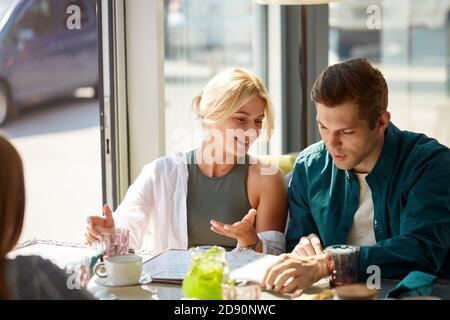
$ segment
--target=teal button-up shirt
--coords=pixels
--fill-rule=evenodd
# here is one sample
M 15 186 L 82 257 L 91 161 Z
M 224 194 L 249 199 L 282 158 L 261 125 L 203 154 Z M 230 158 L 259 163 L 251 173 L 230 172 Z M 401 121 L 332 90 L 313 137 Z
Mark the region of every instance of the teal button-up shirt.
M 371 190 L 374 207 L 373 229 L 377 243 L 371 246 L 361 246 L 360 251 L 359 280 L 367 279 L 367 268 L 371 265 L 380 266 L 382 278 L 405 277 L 410 271 L 417 270 L 435 274 L 446 278 L 450 278 L 450 260 L 449 256 L 450 238 L 450 150 L 436 141 L 421 134 L 400 130 L 391 123 L 386 130 L 384 144 L 380 157 L 372 171 L 367 175 L 366 180 Z M 339 169 L 335 166 L 332 158 L 322 141 L 309 147 L 300 153 L 297 159 L 288 192 L 289 199 L 290 217 L 286 240 L 287 250 L 291 252 L 301 237 L 315 232 L 320 238 L 324 247 L 331 245 L 346 243 L 359 203 L 359 187 L 357 179 L 352 172 Z

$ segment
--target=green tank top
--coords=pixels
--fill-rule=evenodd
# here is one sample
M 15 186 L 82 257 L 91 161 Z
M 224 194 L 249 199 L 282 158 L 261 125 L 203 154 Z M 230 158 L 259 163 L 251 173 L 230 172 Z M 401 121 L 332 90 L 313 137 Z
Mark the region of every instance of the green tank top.
M 251 208 L 247 193 L 247 181 L 249 165 L 249 156 L 245 155 L 245 161 L 240 161 L 225 175 L 221 177 L 208 177 L 201 172 L 197 164 L 196 157 L 196 150 L 193 150 L 187 154 L 188 160 L 188 170 L 189 174 L 188 181 L 187 204 L 188 247 L 203 245 L 219 245 L 229 249 L 233 248 L 238 244 L 235 239 L 226 237 L 218 234 L 210 230 L 211 225 L 210 220 L 216 220 L 224 223 L 231 224 L 241 220 L 248 212 Z

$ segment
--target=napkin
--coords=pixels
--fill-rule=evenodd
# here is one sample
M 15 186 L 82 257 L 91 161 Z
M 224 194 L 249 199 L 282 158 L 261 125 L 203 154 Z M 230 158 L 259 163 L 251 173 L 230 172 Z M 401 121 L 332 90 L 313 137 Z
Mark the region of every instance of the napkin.
M 435 282 L 437 281 L 437 276 L 433 275 L 422 272 L 416 271 L 412 271 L 393 288 L 388 291 L 385 297 L 388 298 L 399 298 L 417 296 L 430 296 L 435 286 Z

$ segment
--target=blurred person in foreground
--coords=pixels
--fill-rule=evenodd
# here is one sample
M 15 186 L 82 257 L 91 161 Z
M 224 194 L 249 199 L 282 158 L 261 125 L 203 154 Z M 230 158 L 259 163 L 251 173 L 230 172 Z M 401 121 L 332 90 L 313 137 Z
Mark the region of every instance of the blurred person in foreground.
M 13 146 L 4 138 L 0 135 L 0 299 L 27 300 L 58 300 L 73 299 L 77 300 L 92 299 L 91 295 L 83 289 L 69 289 L 68 282 L 68 275 L 54 264 L 38 256 L 19 256 L 14 259 L 8 259 L 7 254 L 16 246 L 22 230 L 25 208 L 25 192 L 23 168 L 21 158 Z

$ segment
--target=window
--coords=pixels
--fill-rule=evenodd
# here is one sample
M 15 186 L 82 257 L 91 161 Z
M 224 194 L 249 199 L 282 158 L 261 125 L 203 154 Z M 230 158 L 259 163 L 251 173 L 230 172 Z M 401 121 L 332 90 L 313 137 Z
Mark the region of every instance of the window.
M 13 0 L 5 0 L 0 2 L 0 20 L 1 20 L 8 10 L 13 2 Z
M 450 114 L 450 0 L 404 0 L 398 1 L 376 0 L 353 0 L 330 4 L 329 20 L 330 28 L 330 64 L 350 58 L 365 56 L 383 72 L 389 87 L 389 109 L 392 115 L 392 122 L 402 129 L 421 132 L 438 139 L 441 143 L 450 146 L 450 128 L 447 124 Z
M 13 35 L 15 40 L 20 40 L 20 37 L 28 36 L 29 40 L 34 39 L 38 39 L 46 36 L 52 33 L 54 24 L 52 17 L 51 4 L 49 0 L 37 0 L 32 3 L 24 12 L 21 17 L 15 25 Z M 25 35 L 26 32 L 29 35 Z
M 255 45 L 255 39 L 262 28 L 255 28 L 258 22 L 256 12 L 258 6 L 254 4 L 252 0 L 165 0 L 165 88 L 166 112 L 166 153 L 176 150 L 187 151 L 193 148 L 200 142 L 201 128 L 191 108 L 191 102 L 194 97 L 199 94 L 208 80 L 218 73 L 228 68 L 235 67 L 242 67 L 252 71 L 256 74 L 260 74 L 261 70 L 256 69 L 254 56 L 261 52 Z
M 9 25 L 14 26 L 16 31 L 31 28 L 36 36 L 33 46 L 19 50 L 7 50 L 0 46 L 0 54 L 9 64 L 0 65 L 0 75 L 7 85 L 0 89 L 7 89 L 6 96 L 11 96 L 14 103 L 7 105 L 16 115 L 1 125 L 0 130 L 8 137 L 18 150 L 24 162 L 26 195 L 26 212 L 23 230 L 20 241 L 39 239 L 75 242 L 81 242 L 86 216 L 101 213 L 102 201 L 101 148 L 99 114 L 99 101 L 93 97 L 73 98 L 78 89 L 95 85 L 98 80 L 98 71 L 97 30 L 93 28 L 83 28 L 81 33 L 66 32 L 63 36 L 52 30 L 67 14 L 57 11 L 60 0 L 29 0 L 26 7 L 16 6 Z M 52 35 L 46 36 L 51 29 Z

